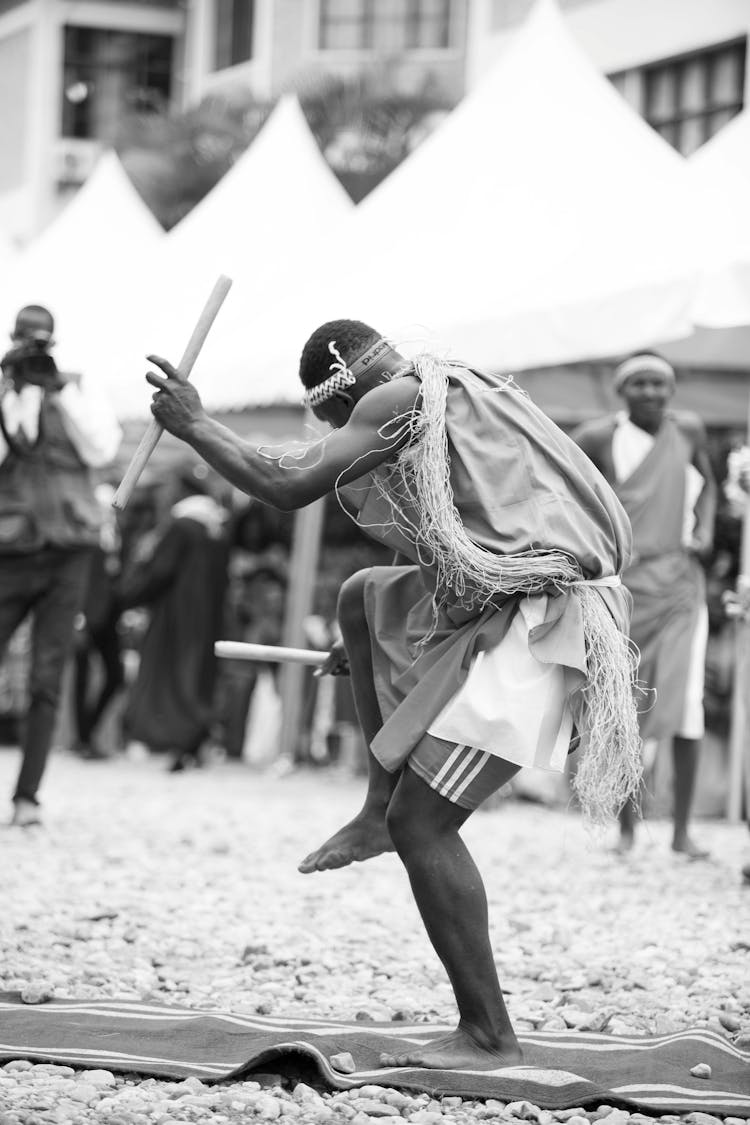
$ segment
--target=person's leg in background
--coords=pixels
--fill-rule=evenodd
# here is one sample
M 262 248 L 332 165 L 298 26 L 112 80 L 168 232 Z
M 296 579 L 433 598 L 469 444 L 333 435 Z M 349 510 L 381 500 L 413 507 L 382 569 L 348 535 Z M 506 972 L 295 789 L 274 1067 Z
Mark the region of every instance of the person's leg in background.
M 118 617 L 112 614 L 100 627 L 91 630 L 90 641 L 84 654 L 76 653 L 77 666 L 79 656 L 86 655 L 88 672 L 92 653 L 98 653 L 102 664 L 103 680 L 96 699 L 92 706 L 86 706 L 85 696 L 81 703 L 79 726 L 79 734 L 87 757 L 94 759 L 105 759 L 111 756 L 97 744 L 95 737 L 98 725 L 111 701 L 124 684 L 124 670 L 117 624 Z M 78 665 L 76 681 L 78 686 Z
M 704 732 L 704 714 L 703 701 L 705 677 L 705 666 L 708 636 L 708 608 L 703 606 L 699 613 L 691 644 L 690 661 L 685 691 L 686 695 L 682 725 L 672 741 L 673 787 L 673 832 L 672 849 L 693 859 L 702 859 L 708 856 L 708 851 L 697 844 L 689 834 L 689 821 L 692 811 L 699 760 Z
M 7 646 L 15 631 L 27 615 L 32 607 L 34 594 L 33 574 L 30 574 L 29 562 L 27 556 L 3 556 L 0 560 L 0 661 L 4 657 Z
M 89 694 L 92 650 L 93 642 L 88 630 L 82 630 L 75 639 L 74 670 L 74 706 L 76 726 L 78 737 L 77 752 L 86 757 L 88 756 L 89 740 L 92 727 L 90 720 Z
M 702 740 L 675 736 L 672 742 L 673 766 L 673 850 L 684 854 L 693 859 L 702 859 L 708 856 L 708 851 L 696 844 L 689 834 L 688 825 L 693 803 L 695 785 Z
M 90 552 L 84 549 L 68 551 L 51 548 L 38 553 L 35 564 L 38 583 L 43 589 L 34 606 L 30 677 L 30 700 L 22 746 L 22 762 L 13 799 L 15 804 L 14 823 L 22 826 L 39 820 L 37 792 L 43 776 L 54 729 L 64 665 L 73 648 L 75 617 L 81 611 L 88 575 Z

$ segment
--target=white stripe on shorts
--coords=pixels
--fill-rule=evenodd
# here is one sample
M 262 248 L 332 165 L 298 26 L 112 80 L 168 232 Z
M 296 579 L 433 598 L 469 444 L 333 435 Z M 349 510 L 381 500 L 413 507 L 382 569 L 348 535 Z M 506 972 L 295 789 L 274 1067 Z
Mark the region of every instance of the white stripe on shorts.
M 441 796 L 454 800 L 461 795 L 484 765 L 490 755 L 486 752 L 460 745 L 450 756 L 446 765 L 435 778 L 433 786 Z
M 457 744 L 441 768 L 430 783 L 433 788 L 438 789 L 444 777 L 454 764 L 459 756 L 466 748 L 466 744 Z
M 475 751 L 481 755 L 479 760 L 469 774 L 465 777 L 463 781 L 454 791 L 452 796 L 455 801 L 460 797 L 473 780 L 482 769 L 490 756 L 489 752 L 483 751 Z

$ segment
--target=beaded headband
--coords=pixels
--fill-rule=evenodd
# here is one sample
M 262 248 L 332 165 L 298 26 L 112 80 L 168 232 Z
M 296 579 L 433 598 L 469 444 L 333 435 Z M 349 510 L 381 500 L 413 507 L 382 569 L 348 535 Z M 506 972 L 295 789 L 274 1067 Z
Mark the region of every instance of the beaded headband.
M 331 398 L 338 392 L 354 384 L 358 376 L 377 367 L 391 353 L 395 354 L 394 350 L 388 342 L 381 338 L 372 345 L 353 362 L 350 367 L 346 365 L 336 346 L 336 341 L 330 341 L 328 347 L 330 353 L 336 358 L 330 366 L 332 373 L 326 380 L 308 389 L 305 394 L 305 401 L 309 406 L 314 407 Z
M 615 389 L 619 390 L 630 377 L 635 374 L 648 371 L 659 373 L 665 375 L 674 383 L 676 378 L 674 369 L 669 362 L 661 357 L 648 354 L 643 354 L 629 357 L 615 369 L 614 376 Z

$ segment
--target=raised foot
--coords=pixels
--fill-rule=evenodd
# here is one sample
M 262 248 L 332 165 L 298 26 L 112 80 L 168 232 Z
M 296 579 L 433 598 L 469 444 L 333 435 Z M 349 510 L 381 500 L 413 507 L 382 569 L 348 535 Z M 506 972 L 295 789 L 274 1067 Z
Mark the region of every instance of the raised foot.
M 417 1067 L 431 1069 L 462 1070 L 494 1070 L 519 1064 L 522 1060 L 522 1050 L 513 1036 L 493 1048 L 483 1047 L 466 1031 L 460 1027 L 450 1034 L 420 1046 L 411 1047 L 402 1054 L 394 1055 L 383 1053 L 380 1057 L 381 1067 Z
M 383 814 L 360 814 L 337 832 L 320 847 L 311 853 L 299 864 L 298 869 L 302 874 L 344 867 L 354 862 L 363 861 L 394 849 L 392 842 L 388 833 Z

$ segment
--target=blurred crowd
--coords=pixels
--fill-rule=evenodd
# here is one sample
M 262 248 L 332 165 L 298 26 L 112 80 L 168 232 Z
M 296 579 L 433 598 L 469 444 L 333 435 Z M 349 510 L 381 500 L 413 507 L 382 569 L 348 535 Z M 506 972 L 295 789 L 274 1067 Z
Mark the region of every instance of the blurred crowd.
M 220 638 L 280 646 L 283 639 L 293 518 L 233 492 L 201 463 L 186 461 L 147 475 L 124 512 L 113 509 L 114 484 L 103 480 L 94 489 L 101 513 L 100 540 L 92 550 L 85 601 L 75 619 L 73 648 L 64 679 L 53 745 L 90 760 L 105 761 L 123 753 L 136 758 L 162 754 L 166 768 L 176 772 L 230 757 L 264 768 L 278 761 L 281 721 L 278 664 L 216 660 L 213 643 Z M 342 753 L 356 769 L 359 739 L 346 679 L 316 679 L 310 670 L 305 677 L 304 719 L 293 759 L 278 768 L 304 762 L 323 764 L 339 760 Z M 32 620 L 28 618 L 14 634 L 0 672 L 0 738 L 15 745 L 28 707 Z M 315 612 L 305 621 L 307 646 L 324 650 L 335 637 L 335 594 L 330 569 Z M 333 562 L 346 578 L 346 555 L 352 554 L 351 570 L 356 568 L 362 550 L 344 548 Z

